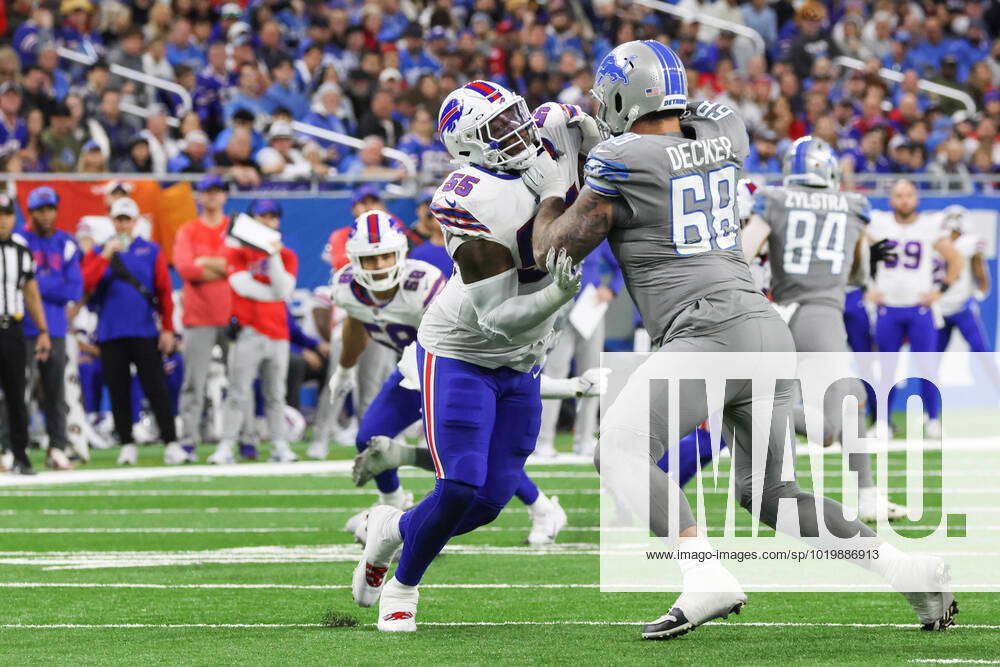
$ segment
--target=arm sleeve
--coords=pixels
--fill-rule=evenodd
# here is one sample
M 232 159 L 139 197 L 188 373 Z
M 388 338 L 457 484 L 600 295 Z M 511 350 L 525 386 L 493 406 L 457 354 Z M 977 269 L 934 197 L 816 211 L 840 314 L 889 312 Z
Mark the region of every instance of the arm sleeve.
M 161 320 L 161 330 L 166 331 L 173 331 L 173 305 L 171 283 L 166 261 L 163 252 L 159 251 L 156 255 L 154 270 L 154 288 L 159 301 L 159 312 Z
M 297 263 L 293 254 L 282 251 L 271 256 L 268 262 L 268 272 L 271 284 L 271 290 L 274 295 L 274 300 L 284 300 L 290 297 L 295 288 L 297 269 Z
M 515 336 L 540 324 L 553 314 L 564 304 L 573 298 L 575 293 L 563 293 L 552 283 L 540 290 L 530 294 L 518 295 L 518 281 L 516 269 L 511 269 L 495 276 L 466 285 L 464 288 L 474 308 L 482 330 L 495 338 L 510 340 Z
M 184 226 L 177 232 L 173 247 L 173 264 L 178 273 L 183 280 L 189 282 L 198 282 L 204 280 L 204 268 L 194 263 L 195 257 L 188 226 Z
M 291 343 L 302 348 L 313 350 L 319 345 L 319 341 L 305 333 L 294 316 L 292 314 L 286 303 L 286 314 L 289 333 Z
M 612 197 L 621 197 L 622 193 L 620 188 L 621 184 L 629 178 L 630 170 L 628 166 L 622 162 L 618 154 L 620 147 L 613 144 L 613 139 L 597 145 L 589 154 L 584 165 L 584 176 L 585 184 L 601 195 Z
M 93 293 L 105 277 L 109 266 L 109 261 L 97 253 L 95 248 L 88 253 L 83 262 L 82 269 L 82 273 L 84 289 L 85 293 Z

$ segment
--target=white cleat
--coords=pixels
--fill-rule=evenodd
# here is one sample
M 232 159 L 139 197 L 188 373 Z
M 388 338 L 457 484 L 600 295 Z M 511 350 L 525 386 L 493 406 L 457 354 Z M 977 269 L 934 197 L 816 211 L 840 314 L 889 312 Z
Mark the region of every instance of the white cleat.
M 394 439 L 383 436 L 375 436 L 369 441 L 366 449 L 355 457 L 352 469 L 352 480 L 356 486 L 362 486 L 379 474 L 387 470 L 400 467 L 402 463 L 402 448 L 406 443 L 401 439 Z
M 889 583 L 905 597 L 919 617 L 922 631 L 942 631 L 954 624 L 954 617 L 958 612 L 957 602 L 949 589 L 951 579 L 949 566 L 939 557 L 920 554 L 913 554 L 908 556 L 898 564 L 889 578 Z
M 385 584 L 379 604 L 379 617 L 377 623 L 378 630 L 385 632 L 414 632 L 417 628 L 415 618 L 417 604 L 419 600 L 419 594 L 417 586 L 405 586 L 394 578 Z
M 574 454 L 592 458 L 595 452 L 597 444 L 597 439 L 591 437 L 573 445 L 573 451 Z
M 370 607 L 379 599 L 391 558 L 402 543 L 398 525 L 402 510 L 380 504 L 368 511 L 365 520 L 365 531 L 368 537 L 362 556 L 353 574 L 352 583 L 352 596 L 359 606 Z
M 291 449 L 288 445 L 273 446 L 268 461 L 282 463 L 290 463 L 298 461 L 298 457 Z
M 14 461 L 14 456 L 11 450 L 4 450 L 2 454 L 0 454 L 0 471 L 4 472 L 9 471 L 13 467 Z
M 714 619 L 724 619 L 731 613 L 739 613 L 747 599 L 739 584 L 730 572 L 720 565 L 712 563 L 698 568 L 684 575 L 684 591 L 676 600 L 669 612 L 651 623 L 643 625 L 642 638 L 654 640 L 668 640 L 682 635 L 693 630 L 698 626 Z M 707 592 L 725 587 L 726 592 Z
M 163 460 L 166 465 L 180 465 L 189 461 L 189 454 L 181 445 L 176 442 L 172 442 L 167 445 L 164 451 L 164 456 Z
M 942 438 L 942 427 L 940 419 L 929 419 L 925 425 L 925 437 L 938 440 Z
M 551 443 L 544 443 L 546 444 L 537 445 L 535 451 L 533 452 L 533 456 L 540 459 L 555 459 L 558 453 L 553 444 Z
M 47 467 L 53 470 L 72 470 L 74 466 L 66 454 L 65 451 L 57 448 L 50 448 L 47 450 L 46 463 Z
M 875 523 L 878 517 L 883 516 L 890 522 L 898 521 L 906 518 L 907 507 L 894 503 L 883 497 L 879 497 L 877 487 L 867 487 L 859 489 L 858 520 L 868 523 Z
M 121 451 L 117 459 L 117 465 L 136 465 L 138 458 L 138 447 L 134 444 L 126 444 L 121 447 Z
M 218 465 L 236 464 L 236 461 L 231 447 L 219 444 L 216 449 L 206 460 L 207 464 Z
M 567 516 L 565 510 L 561 507 L 557 495 L 549 498 L 549 507 L 544 510 L 534 510 L 529 506 L 528 511 L 532 521 L 532 527 L 527 538 L 527 544 L 531 546 L 540 546 L 553 544 L 559 532 L 567 523 Z
M 318 460 L 323 460 L 327 459 L 329 452 L 329 447 L 327 441 L 323 440 L 312 441 L 306 450 L 306 455 L 309 459 Z
M 356 542 L 363 545 L 366 543 L 367 529 L 367 521 L 370 508 L 362 511 L 349 518 L 345 524 L 344 529 L 348 532 L 352 534 Z

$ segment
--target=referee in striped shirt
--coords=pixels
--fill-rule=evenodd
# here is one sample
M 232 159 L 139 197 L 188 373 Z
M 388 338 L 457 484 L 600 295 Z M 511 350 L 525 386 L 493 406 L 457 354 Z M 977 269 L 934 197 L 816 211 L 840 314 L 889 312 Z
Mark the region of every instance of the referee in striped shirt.
M 47 324 L 35 273 L 34 261 L 24 239 L 12 233 L 15 224 L 14 199 L 0 192 L 0 387 L 4 394 L 9 427 L 10 444 L 13 456 L 10 471 L 16 474 L 35 474 L 27 455 L 28 437 L 28 416 L 25 398 L 27 361 L 23 322 L 25 307 L 39 329 L 35 347 L 35 357 L 42 361 L 46 359 L 51 348 Z

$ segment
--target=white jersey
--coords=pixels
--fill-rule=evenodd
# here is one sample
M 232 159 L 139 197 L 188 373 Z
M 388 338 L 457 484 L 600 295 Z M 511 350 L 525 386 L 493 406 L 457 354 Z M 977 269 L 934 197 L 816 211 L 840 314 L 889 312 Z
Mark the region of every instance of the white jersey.
M 429 263 L 413 259 L 406 259 L 403 277 L 393 298 L 385 303 L 378 303 L 368 290 L 355 281 L 351 265 L 346 265 L 334 274 L 330 290 L 331 302 L 341 308 L 351 317 L 362 323 L 372 339 L 400 353 L 407 346 L 416 340 L 417 330 L 425 311 L 445 285 L 446 278 L 440 270 Z
M 974 256 L 984 252 L 986 248 L 986 241 L 973 233 L 965 233 L 953 242 L 954 247 L 965 260 L 965 265 L 958 278 L 942 296 L 937 303 L 943 316 L 950 316 L 964 309 L 968 301 L 973 295 L 976 288 L 972 273 L 971 261 Z M 936 260 L 939 264 L 943 276 L 944 260 L 937 256 Z
M 518 295 L 531 294 L 551 284 L 551 276 L 535 267 L 531 242 L 537 198 L 517 175 L 491 171 L 477 165 L 467 165 L 451 173 L 437 190 L 432 201 L 431 210 L 444 232 L 447 251 L 452 258 L 461 243 L 473 239 L 485 239 L 506 246 L 513 258 L 519 281 Z M 474 307 L 466 294 L 460 272 L 456 271 L 428 311 L 419 329 L 418 338 L 421 345 L 431 353 L 468 362 L 487 368 L 507 367 L 526 373 L 541 362 L 552 336 L 555 314 L 534 327 L 514 336 L 512 340 L 495 339 L 482 330 Z M 581 141 L 579 131 L 566 127 L 566 121 L 577 112 L 573 107 L 550 103 L 539 107 L 534 116 L 547 150 L 567 157 L 563 166 L 572 185 L 567 194 L 571 202 L 578 192 L 578 161 Z
M 892 243 L 896 258 L 879 263 L 875 280 L 876 289 L 883 294 L 885 305 L 892 307 L 912 307 L 918 305 L 920 296 L 934 289 L 934 245 L 949 233 L 943 228 L 941 216 L 935 213 L 920 213 L 914 222 L 909 224 L 899 224 L 892 213 L 875 211 L 867 232 L 873 243 L 888 238 Z

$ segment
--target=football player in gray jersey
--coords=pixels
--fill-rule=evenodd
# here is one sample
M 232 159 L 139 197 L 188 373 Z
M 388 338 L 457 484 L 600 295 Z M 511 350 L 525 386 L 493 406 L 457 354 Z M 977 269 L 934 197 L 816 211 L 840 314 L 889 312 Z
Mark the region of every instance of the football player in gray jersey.
M 786 152 L 784 164 L 784 187 L 762 188 L 755 193 L 752 216 L 743 231 L 743 249 L 748 261 L 754 260 L 766 242 L 772 271 L 771 291 L 775 306 L 788 323 L 799 355 L 800 375 L 810 373 L 803 365 L 830 363 L 830 358 L 820 353 L 846 353 L 850 351 L 843 319 L 844 298 L 849 282 L 862 287 L 868 278 L 869 252 L 865 229 L 870 219 L 870 204 L 863 194 L 839 191 L 839 164 L 830 146 L 824 140 L 807 135 L 796 140 Z M 859 519 L 873 522 L 881 512 L 891 521 L 903 518 L 907 509 L 878 497 L 872 476 L 870 456 L 851 457 L 852 468 L 858 473 L 859 499 Z M 843 382 L 836 385 L 840 390 L 823 407 L 823 445 L 828 446 L 841 438 L 841 410 L 846 394 L 855 395 L 859 405 L 858 424 L 863 429 L 866 396 L 862 383 L 853 380 L 848 388 Z M 796 431 L 806 436 L 804 409 L 796 412 Z M 852 376 L 851 368 L 844 368 L 844 377 Z
M 613 137 L 594 147 L 585 165 L 586 186 L 568 210 L 562 200 L 551 196 L 541 201 L 534 221 L 533 250 L 538 266 L 551 248 L 563 249 L 573 258 L 582 259 L 607 237 L 654 343 L 664 351 L 763 352 L 794 352 L 789 328 L 754 287 L 742 252 L 735 192 L 748 144 L 745 125 L 732 109 L 712 102 L 688 104 L 686 69 L 673 51 L 656 41 L 633 41 L 618 46 L 599 63 L 595 75 L 596 119 Z M 649 395 L 649 378 L 635 372 L 600 424 L 602 456 L 620 456 L 636 438 L 649 441 L 650 517 L 652 532 L 682 546 L 675 554 L 683 576 L 683 591 L 668 613 L 643 628 L 644 639 L 668 639 L 737 610 L 747 601 L 739 583 L 715 558 L 699 561 L 684 554 L 712 552 L 711 545 L 699 534 L 687 501 L 671 479 L 656 466 L 667 441 L 667 415 L 659 411 L 649 416 L 649 428 L 636 427 L 633 398 Z M 795 481 L 782 480 L 783 435 L 780 415 L 768 426 L 752 419 L 750 382 L 726 387 L 724 421 L 734 432 L 736 493 L 743 508 L 760 507 L 760 521 L 775 527 L 780 498 L 795 500 L 801 535 L 817 535 L 817 503 L 822 503 L 827 528 L 835 536 L 875 536 L 862 522 L 844 520 L 845 510 L 837 503 L 802 491 Z M 928 630 L 950 626 L 955 608 L 942 580 L 947 569 L 938 558 L 909 556 L 882 542 L 876 556 L 857 563 L 881 575 L 900 591 L 937 591 L 905 594 Z M 681 392 L 676 433 L 688 433 L 706 418 L 705 396 Z M 556 163 L 544 154 L 521 177 L 536 193 L 551 191 L 552 179 L 560 178 Z M 751 466 L 750 444 L 755 435 L 768 441 L 767 467 L 761 480 Z M 780 383 L 773 398 L 776 415 L 791 413 L 791 389 Z M 669 497 L 680 502 L 680 525 L 670 530 Z M 821 538 L 810 545 L 830 549 L 845 542 Z

